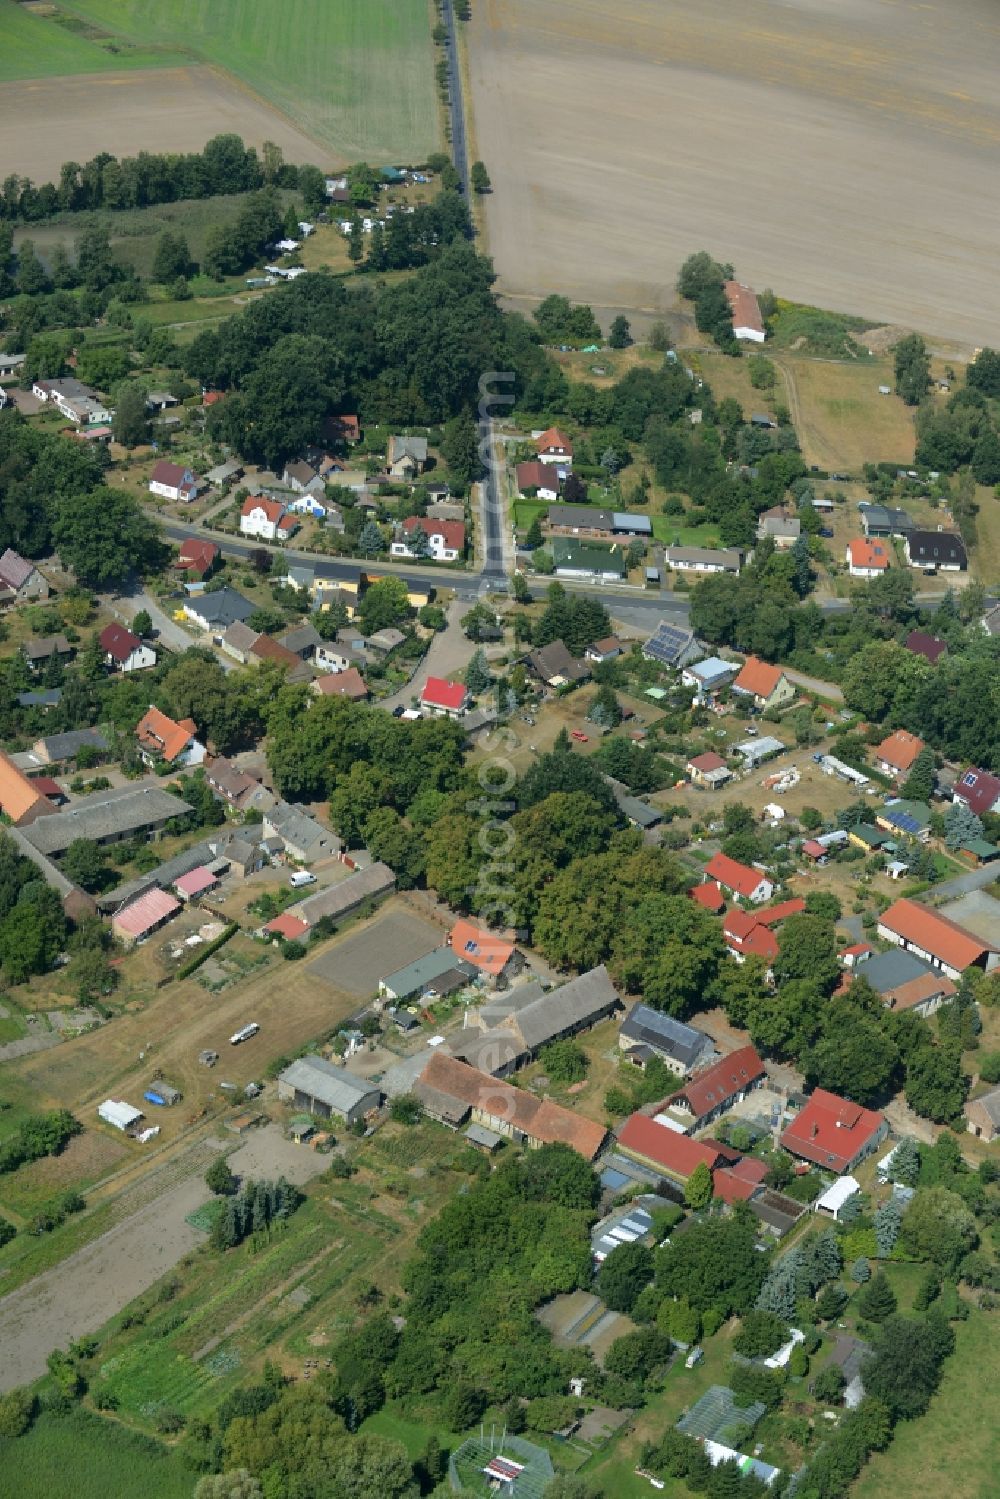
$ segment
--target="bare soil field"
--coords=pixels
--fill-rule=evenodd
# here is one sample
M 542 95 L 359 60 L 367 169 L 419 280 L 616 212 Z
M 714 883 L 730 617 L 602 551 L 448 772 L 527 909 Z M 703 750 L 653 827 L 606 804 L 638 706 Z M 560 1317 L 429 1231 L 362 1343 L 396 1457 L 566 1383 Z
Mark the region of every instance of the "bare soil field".
M 686 253 L 703 246 L 735 264 L 742 279 L 798 300 L 981 345 L 1000 338 L 1000 286 L 991 275 L 995 241 L 995 182 L 1000 149 L 1000 16 L 988 0 L 936 0 L 918 7 L 863 0 L 705 1 L 694 7 L 669 0 L 481 0 L 470 28 L 470 66 L 476 137 L 495 189 L 486 202 L 488 241 L 505 293 L 531 302 L 554 290 L 599 305 L 660 311 L 673 305 L 675 274 Z
M 322 956 L 309 965 L 309 971 L 344 993 L 359 997 L 367 997 L 375 991 L 381 978 L 430 952 L 444 942 L 444 933 L 431 923 L 406 910 L 397 907 L 385 909 L 342 941 L 331 946 Z
M 290 163 L 318 162 L 325 151 L 277 111 L 210 67 L 189 67 L 24 80 L 0 84 L 0 157 L 10 168 L 39 182 L 58 178 L 60 166 L 69 157 L 82 162 L 105 150 L 122 156 L 167 149 L 178 152 L 200 149 L 216 134 L 232 131 L 259 150 L 267 139 L 279 144 Z

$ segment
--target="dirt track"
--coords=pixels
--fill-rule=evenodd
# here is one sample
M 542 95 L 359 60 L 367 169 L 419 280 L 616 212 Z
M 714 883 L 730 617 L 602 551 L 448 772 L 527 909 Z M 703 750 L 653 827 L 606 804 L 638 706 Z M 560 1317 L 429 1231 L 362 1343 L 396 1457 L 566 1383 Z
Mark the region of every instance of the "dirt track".
M 201 149 L 213 135 L 232 131 L 259 150 L 266 139 L 280 145 L 288 162 L 322 163 L 329 153 L 264 102 L 207 66 L 35 79 L 0 84 L 0 159 L 6 168 L 41 182 L 58 178 L 61 163 L 71 158 L 82 163 L 103 151 L 132 156 L 143 150 L 180 152 Z
M 1000 285 L 992 273 L 996 235 L 995 180 L 1000 159 L 1000 15 L 990 0 L 938 0 L 918 6 L 879 0 L 727 0 L 615 0 L 479 0 L 469 35 L 477 146 L 490 171 L 495 192 L 486 201 L 488 238 L 505 293 L 528 299 L 555 290 L 602 305 L 659 309 L 671 306 L 677 266 L 690 250 L 704 246 L 735 263 L 742 278 L 790 297 L 983 345 L 1000 341 Z

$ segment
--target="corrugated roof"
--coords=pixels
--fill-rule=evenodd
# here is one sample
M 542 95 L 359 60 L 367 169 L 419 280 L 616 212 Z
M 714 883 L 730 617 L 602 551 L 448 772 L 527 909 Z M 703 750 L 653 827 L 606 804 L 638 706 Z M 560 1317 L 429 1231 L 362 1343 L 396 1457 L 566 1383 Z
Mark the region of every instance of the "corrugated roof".
M 373 1094 L 379 1094 L 378 1087 L 366 1079 L 358 1077 L 318 1056 L 311 1055 L 293 1061 L 278 1077 L 279 1083 L 284 1083 L 340 1112 L 346 1113 Z
M 180 903 L 166 891 L 154 888 L 116 914 L 112 924 L 121 932 L 134 937 L 140 937 L 180 910 Z
M 182 875 L 174 881 L 174 888 L 189 897 L 195 896 L 211 888 L 218 883 L 218 877 L 203 866 L 200 866 Z
M 55 816 L 40 818 L 24 831 L 33 845 L 46 854 L 60 854 L 78 837 L 97 841 L 114 836 L 124 836 L 189 813 L 194 809 L 186 801 L 156 786 L 130 785 L 110 792 L 98 792 L 80 799 Z

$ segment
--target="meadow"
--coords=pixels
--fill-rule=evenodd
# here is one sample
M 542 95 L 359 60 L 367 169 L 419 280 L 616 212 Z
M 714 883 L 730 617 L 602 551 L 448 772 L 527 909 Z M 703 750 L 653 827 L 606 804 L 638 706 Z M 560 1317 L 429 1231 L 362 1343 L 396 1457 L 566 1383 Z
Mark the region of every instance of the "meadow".
M 433 78 L 430 7 L 426 0 L 286 0 L 280 7 L 261 0 L 172 0 L 151 7 L 146 0 L 69 0 L 68 11 L 136 45 L 183 51 L 188 59 L 222 69 L 276 108 L 342 160 L 419 161 L 439 145 L 438 109 Z
M 195 1478 L 180 1458 L 163 1445 L 76 1409 L 65 1417 L 47 1413 L 40 1416 L 27 1435 L 15 1440 L 0 1440 L 0 1463 L 4 1476 L 4 1491 L 21 1499 L 52 1499 L 53 1495 L 65 1493 L 69 1474 L 75 1499 L 106 1499 L 110 1495 L 154 1494 L 157 1499 L 189 1499 Z
M 175 65 L 184 60 L 181 53 L 112 38 L 95 28 L 79 24 L 61 24 L 43 10 L 34 14 L 16 0 L 0 0 L 0 82 Z

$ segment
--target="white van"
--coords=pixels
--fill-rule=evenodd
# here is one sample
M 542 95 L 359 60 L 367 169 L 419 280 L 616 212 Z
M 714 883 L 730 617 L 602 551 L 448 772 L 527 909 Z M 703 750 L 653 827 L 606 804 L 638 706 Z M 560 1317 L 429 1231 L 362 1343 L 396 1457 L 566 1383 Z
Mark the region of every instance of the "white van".
M 259 1024 L 255 1023 L 249 1023 L 240 1029 L 230 1037 L 230 1044 L 236 1045 L 255 1036 L 260 1030 Z
M 299 888 L 310 885 L 316 882 L 316 876 L 308 871 L 297 871 L 290 876 L 289 884 L 293 888 Z

